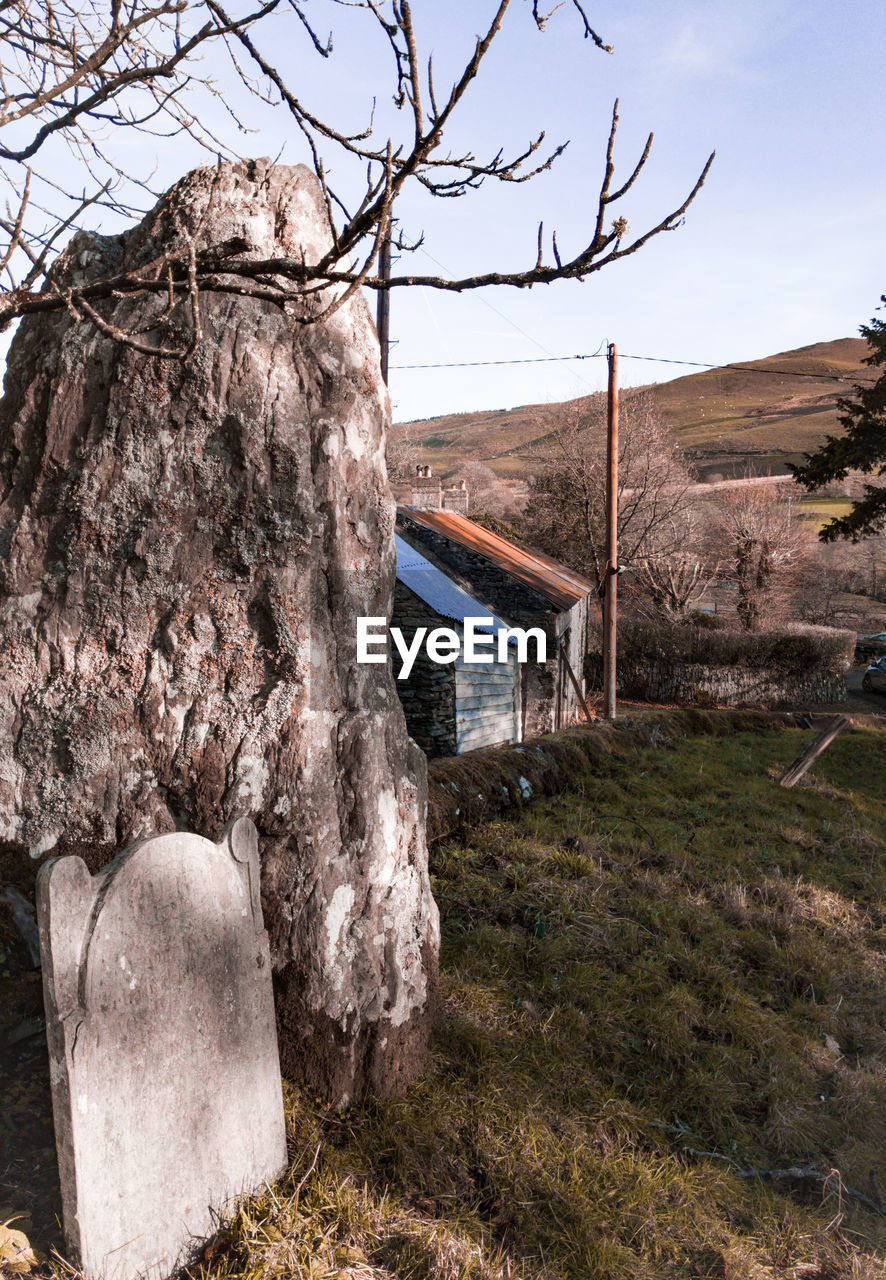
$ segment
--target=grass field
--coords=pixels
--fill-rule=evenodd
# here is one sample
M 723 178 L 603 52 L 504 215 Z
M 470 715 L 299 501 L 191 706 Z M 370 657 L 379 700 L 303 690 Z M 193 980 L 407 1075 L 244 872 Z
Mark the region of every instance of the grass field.
M 816 533 L 830 519 L 848 514 L 852 508 L 852 504 L 849 500 L 804 497 L 799 504 L 800 513 Z
M 849 500 L 828 498 L 804 497 L 800 503 L 800 511 L 809 515 L 836 516 L 845 514 L 852 509 L 852 504 Z
M 777 778 L 813 736 L 747 713 L 649 713 L 612 730 L 588 729 L 570 788 L 431 850 L 431 872 L 442 923 L 441 1010 L 432 1069 L 402 1097 L 336 1114 L 306 1093 L 287 1087 L 290 1171 L 267 1192 L 243 1202 L 190 1273 L 192 1280 L 683 1280 L 722 1277 L 750 1280 L 869 1280 L 886 1276 L 886 1088 L 886 734 L 871 721 L 840 737 L 793 791 L 780 788 Z M 46 1226 L 54 1192 L 48 1170 L 24 1193 L 7 1158 L 3 1180 L 4 1218 L 31 1212 L 19 1222 L 42 1248 L 60 1237 Z M 25 1116 L 44 1157 L 49 1095 L 44 1068 L 33 1058 L 19 1090 L 5 1093 L 2 1120 L 10 1134 Z M 20 982 L 9 937 L 2 976 L 4 1022 Z M 72 1278 L 74 1270 L 58 1261 L 40 1264 L 38 1275 Z M 12 1155 L 29 1170 L 36 1153 L 20 1140 Z
M 294 1166 L 272 1193 L 244 1206 L 208 1270 L 220 1276 L 356 1280 L 538 1277 L 577 1280 L 687 1280 L 691 1277 L 865 1278 L 885 1275 L 886 1239 L 886 801 L 882 788 L 886 735 L 870 728 L 842 736 L 793 792 L 778 787 L 777 776 L 811 738 L 802 730 L 731 731 L 729 714 L 711 720 L 720 736 L 671 736 L 664 716 L 614 738 L 570 791 L 434 850 L 431 869 L 442 918 L 442 1018 L 433 1070 L 403 1098 L 335 1116 L 296 1091 L 288 1098 Z

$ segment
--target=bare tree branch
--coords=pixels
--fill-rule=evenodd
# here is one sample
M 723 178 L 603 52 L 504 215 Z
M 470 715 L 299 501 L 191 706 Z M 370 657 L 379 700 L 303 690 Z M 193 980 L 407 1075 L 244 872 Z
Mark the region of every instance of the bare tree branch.
M 605 522 L 606 462 L 605 395 L 598 394 L 561 406 L 552 426 L 547 420 L 548 437 L 536 450 L 540 468 L 531 485 L 525 518 L 528 535 L 543 549 L 573 565 L 602 587 L 605 558 Z M 689 475 L 682 457 L 648 393 L 627 392 L 621 400 L 618 531 L 621 561 L 637 568 L 652 557 L 660 562 L 675 554 L 685 544 Z
M 652 237 L 676 228 L 710 172 L 711 156 L 682 204 L 631 240 L 625 215 L 612 216 L 615 205 L 629 195 L 651 156 L 652 134 L 625 182 L 614 182 L 618 103 L 613 110 L 601 186 L 588 240 L 567 253 L 555 231 L 550 238 L 551 261 L 546 261 L 542 226 L 527 265 L 452 279 L 404 272 L 383 280 L 376 268 L 379 247 L 403 190 L 412 183 L 440 198 L 458 198 L 489 180 L 522 183 L 549 169 L 565 151 L 566 141 L 545 149 L 544 130 L 508 156 L 503 147 L 489 158 L 444 150 L 453 114 L 470 92 L 515 0 L 490 0 L 489 17 L 447 85 L 440 85 L 422 37 L 417 0 L 330 0 L 339 9 L 362 11 L 392 58 L 392 98 L 408 120 L 400 137 L 378 135 L 374 99 L 365 126 L 353 132 L 338 127 L 309 108 L 262 49 L 263 22 L 272 15 L 290 14 L 315 54 L 332 57 L 332 36 L 322 39 L 300 0 L 255 0 L 242 15 L 212 0 L 18 0 L 0 5 L 0 161 L 10 194 L 6 218 L 0 218 L 0 265 L 10 284 L 0 296 L 0 328 L 28 314 L 62 309 L 96 325 L 110 324 L 97 307 L 101 300 L 141 291 L 189 299 L 192 332 L 199 331 L 199 294 L 215 292 L 236 293 L 294 307 L 299 323 L 327 317 L 357 290 L 423 286 L 456 292 L 503 285 L 522 288 L 563 279 L 581 279 L 641 249 Z M 198 57 L 213 40 L 225 43 L 242 84 L 260 99 L 286 108 L 318 177 L 333 234 L 330 248 L 316 264 L 282 254 L 259 262 L 186 237 L 165 256 L 160 275 L 140 271 L 97 281 L 77 291 L 41 286 L 62 241 L 91 205 L 130 214 L 122 193 L 134 185 L 150 190 L 149 183 L 124 169 L 112 147 L 120 130 L 165 137 L 186 134 L 217 154 L 224 148 L 189 105 L 199 90 L 213 92 L 242 127 L 225 95 L 196 71 Z M 63 212 L 54 211 L 52 147 L 60 143 L 76 156 L 93 184 Z M 578 16 L 583 36 L 601 50 L 612 51 L 590 24 L 580 0 L 564 0 L 547 11 L 533 0 L 532 21 L 541 31 L 559 9 Z M 361 195 L 332 189 L 325 152 L 329 149 L 366 171 Z M 192 346 L 159 342 L 154 354 L 186 356 Z M 400 231 L 397 244 L 404 251 L 423 242 Z M 34 199 L 34 183 L 52 196 L 47 202 Z M 315 294 L 326 295 L 322 305 L 301 305 Z

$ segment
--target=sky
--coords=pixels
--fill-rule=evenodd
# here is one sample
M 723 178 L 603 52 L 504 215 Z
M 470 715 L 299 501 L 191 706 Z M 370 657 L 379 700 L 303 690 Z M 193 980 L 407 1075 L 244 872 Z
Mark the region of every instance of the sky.
M 560 246 L 579 243 L 599 187 L 605 132 L 612 100 L 619 96 L 621 124 L 617 158 L 630 167 L 649 129 L 655 132 L 653 158 L 623 208 L 634 229 L 644 229 L 680 203 L 711 150 L 718 152 L 711 174 L 679 230 L 660 236 L 632 257 L 580 282 L 565 281 L 530 291 L 497 290 L 484 298 L 393 297 L 391 365 L 596 352 L 604 341 L 616 342 L 621 352 L 715 363 L 749 359 L 857 332 L 886 290 L 886 174 L 879 121 L 882 114 L 883 9 L 879 3 L 708 2 L 692 4 L 629 3 L 595 7 L 590 16 L 614 51 L 610 57 L 575 39 L 575 25 L 562 10 L 541 37 L 528 30 L 517 34 L 483 91 L 490 115 L 502 118 L 499 96 L 507 94 L 518 122 L 543 121 L 551 138 L 571 140 L 555 170 L 520 191 L 489 192 L 487 215 L 478 202 L 442 212 L 432 253 L 452 270 L 458 270 L 463 238 L 477 242 L 477 259 L 523 263 L 531 258 L 536 220 L 557 226 Z M 390 381 L 397 419 L 571 397 L 605 385 L 604 360 L 425 372 L 393 368 Z M 662 380 L 692 370 L 621 359 L 620 376 L 628 383 Z
M 453 122 L 452 146 L 469 147 L 479 156 L 515 152 L 544 127 L 549 142 L 570 144 L 551 170 L 523 185 L 488 184 L 458 200 L 433 200 L 422 193 L 405 193 L 398 212 L 406 234 L 425 233 L 425 246 L 399 268 L 454 276 L 533 265 L 539 220 L 566 254 L 590 239 L 613 100 L 621 100 L 616 175 L 630 172 L 650 130 L 656 134 L 650 163 L 620 207 L 635 233 L 644 231 L 681 203 L 713 149 L 718 154 L 706 183 L 679 230 L 659 236 L 632 257 L 579 281 L 457 295 L 421 289 L 392 292 L 390 385 L 395 421 L 575 397 L 605 386 L 605 360 L 560 361 L 549 358 L 603 352 L 608 341 L 618 344 L 623 385 L 659 381 L 691 371 L 676 365 L 627 359 L 628 354 L 713 363 L 748 360 L 820 341 L 857 334 L 886 291 L 886 171 L 882 141 L 883 0 L 702 0 L 664 4 L 659 0 L 584 4 L 590 20 L 614 53 L 597 51 L 568 5 L 560 6 L 540 35 L 531 20 L 529 0 L 514 0 L 503 29 Z M 347 129 L 363 127 L 375 95 L 379 127 L 392 118 L 390 58 L 365 14 L 322 0 L 307 0 L 306 10 L 323 33 L 334 23 L 336 52 L 327 62 L 315 56 L 295 26 L 267 23 L 257 41 L 314 109 Z M 307 158 L 285 110 L 247 103 L 224 59 L 209 60 L 223 97 L 255 131 L 239 135 L 219 99 L 201 104 L 204 119 L 241 155 L 271 155 L 292 163 Z M 419 45 L 433 54 L 437 92 L 469 56 L 476 36 L 497 5 L 491 0 L 412 0 Z M 152 173 L 157 190 L 205 159 L 192 143 L 122 137 L 117 144 L 125 161 Z M 330 153 L 332 181 L 353 194 L 355 177 Z

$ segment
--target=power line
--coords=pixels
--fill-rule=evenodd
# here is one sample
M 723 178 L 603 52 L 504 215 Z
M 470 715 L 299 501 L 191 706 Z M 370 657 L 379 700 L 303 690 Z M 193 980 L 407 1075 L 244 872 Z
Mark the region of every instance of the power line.
M 629 354 L 619 352 L 620 359 L 627 359 L 684 366 L 703 369 L 758 373 L 771 376 L 800 377 L 834 381 L 865 381 L 856 375 L 832 374 L 795 370 L 783 370 L 740 364 L 716 364 L 644 355 Z M 557 362 L 580 361 L 591 359 L 606 359 L 606 354 L 599 351 L 594 353 L 586 353 L 564 356 L 535 357 L 506 360 L 472 361 L 399 365 L 392 365 L 390 369 L 399 371 L 456 368 L 487 367 Z
M 652 356 L 638 355 L 631 355 L 619 353 L 620 358 L 671 364 L 701 368 L 709 370 L 729 370 L 741 372 L 757 372 L 763 374 L 792 377 L 803 377 L 842 381 L 847 380 L 848 375 L 831 374 L 801 371 L 797 370 L 779 370 L 758 366 L 731 363 L 725 364 L 708 364 L 694 361 L 678 360 Z
M 495 367 L 528 364 L 568 362 L 607 358 L 606 339 L 602 341 L 596 352 L 564 356 L 554 356 L 544 345 L 486 299 L 481 292 L 477 299 L 534 345 L 547 354 L 543 357 L 535 357 L 505 360 L 473 361 L 396 365 L 389 366 L 393 370 L 401 371 L 458 368 Z M 734 364 L 715 364 L 619 352 L 620 358 L 647 362 L 662 363 L 714 371 L 718 370 L 759 373 L 772 376 L 801 377 L 832 381 L 873 382 L 877 379 L 861 379 L 844 375 L 787 370 L 775 370 L 758 366 Z M 450 277 L 449 269 L 431 254 L 423 245 L 418 245 L 419 251 Z
M 590 355 L 575 355 L 571 356 L 556 356 L 525 358 L 521 359 L 465 362 L 458 362 L 391 366 L 391 370 L 408 370 L 477 367 L 485 367 L 501 365 L 529 364 L 583 360 L 598 357 Z
M 483 291 L 479 291 L 475 296 L 477 300 L 540 350 L 544 352 L 547 359 L 543 360 L 536 358 L 535 362 L 560 362 L 564 360 L 581 359 L 586 357 L 557 357 L 539 340 L 519 326 L 513 319 L 493 305 L 484 295 Z M 446 275 L 452 278 L 452 274 L 449 268 L 432 255 L 423 245 L 419 245 L 419 251 L 439 268 Z M 393 366 L 399 368 L 462 367 L 468 366 L 452 364 L 440 366 Z M 591 385 L 578 375 L 576 377 L 592 390 Z M 511 362 L 481 362 L 487 365 L 502 364 Z M 604 340 L 600 345 L 596 354 L 603 350 L 606 344 Z M 527 358 L 526 363 L 530 362 Z
M 530 342 L 541 350 L 545 352 L 546 356 L 552 359 L 556 359 L 547 347 L 523 329 L 512 319 L 493 305 L 484 295 L 481 291 L 476 294 L 476 299 L 513 328 Z M 419 249 L 421 253 L 437 266 L 448 277 L 452 277 L 451 271 L 428 251 L 424 246 L 420 245 Z

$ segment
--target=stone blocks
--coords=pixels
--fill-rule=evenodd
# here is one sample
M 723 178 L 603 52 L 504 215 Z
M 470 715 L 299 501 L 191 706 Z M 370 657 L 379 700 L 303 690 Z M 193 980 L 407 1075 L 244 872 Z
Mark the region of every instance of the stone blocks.
M 257 831 L 248 819 L 232 822 L 218 845 L 196 835 L 173 833 L 142 841 L 122 853 L 94 878 L 79 857 L 56 858 L 41 869 L 38 881 L 38 910 L 55 1121 L 66 1237 L 90 1280 L 129 1280 L 139 1274 L 165 1278 L 186 1261 L 193 1246 L 213 1231 L 213 1213 L 228 1200 L 281 1172 L 287 1158 L 268 942 L 260 911 Z

